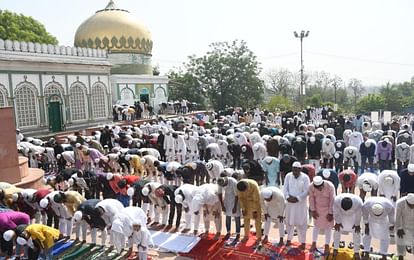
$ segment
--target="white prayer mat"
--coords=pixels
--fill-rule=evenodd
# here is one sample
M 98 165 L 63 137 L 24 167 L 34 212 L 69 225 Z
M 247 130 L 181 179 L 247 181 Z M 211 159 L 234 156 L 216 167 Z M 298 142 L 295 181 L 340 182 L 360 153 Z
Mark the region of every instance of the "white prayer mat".
M 155 249 L 172 252 L 179 253 L 186 253 L 190 252 L 193 247 L 202 239 L 197 236 L 179 234 L 177 233 L 173 233 L 158 231 L 154 231 L 150 230 L 151 235 L 154 245 Z

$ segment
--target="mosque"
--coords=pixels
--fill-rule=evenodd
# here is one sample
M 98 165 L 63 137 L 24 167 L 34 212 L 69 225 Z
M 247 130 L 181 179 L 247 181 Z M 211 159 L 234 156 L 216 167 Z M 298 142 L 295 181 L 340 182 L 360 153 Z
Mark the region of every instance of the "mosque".
M 110 0 L 107 6 L 84 21 L 78 28 L 75 35 L 73 47 L 48 45 L 30 42 L 22 42 L 0 39 L 0 107 L 10 106 L 14 108 L 16 125 L 22 132 L 40 134 L 98 125 L 112 120 L 112 106 L 116 104 L 125 105 L 133 105 L 135 101 L 145 102 L 153 107 L 156 112 L 160 104 L 168 101 L 167 76 L 154 76 L 151 62 L 153 42 L 150 31 L 128 11 L 119 8 Z

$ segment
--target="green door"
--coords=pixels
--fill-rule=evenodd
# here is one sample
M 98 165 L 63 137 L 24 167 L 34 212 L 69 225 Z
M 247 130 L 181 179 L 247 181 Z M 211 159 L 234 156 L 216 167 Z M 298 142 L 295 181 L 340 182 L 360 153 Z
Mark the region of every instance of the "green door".
M 49 127 L 52 132 L 55 132 L 62 131 L 62 117 L 61 113 L 60 102 L 49 102 L 48 108 L 49 122 Z

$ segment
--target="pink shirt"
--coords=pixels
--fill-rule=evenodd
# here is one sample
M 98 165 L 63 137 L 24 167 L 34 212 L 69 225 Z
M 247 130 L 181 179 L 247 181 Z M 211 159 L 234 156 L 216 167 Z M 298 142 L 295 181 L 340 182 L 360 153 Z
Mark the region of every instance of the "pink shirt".
M 315 211 L 319 214 L 318 218 L 314 220 L 315 226 L 325 229 L 326 228 L 331 228 L 335 225 L 333 221 L 328 222 L 327 217 L 328 214 L 333 214 L 333 206 L 335 195 L 335 189 L 332 183 L 328 181 L 324 181 L 323 186 L 321 190 L 319 190 L 311 183 L 309 187 L 309 206 L 311 211 Z

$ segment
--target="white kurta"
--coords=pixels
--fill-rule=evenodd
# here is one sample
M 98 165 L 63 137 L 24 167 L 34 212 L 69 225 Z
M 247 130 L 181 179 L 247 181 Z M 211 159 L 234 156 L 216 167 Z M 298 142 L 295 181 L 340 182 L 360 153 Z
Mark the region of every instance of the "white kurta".
M 359 226 L 361 221 L 362 211 L 362 207 L 363 203 L 361 198 L 354 194 L 347 193 L 343 193 L 336 196 L 334 202 L 333 208 L 333 212 L 334 218 L 336 223 L 340 224 L 344 227 L 340 231 L 353 231 L 353 226 Z M 343 198 L 350 197 L 352 200 L 352 207 L 346 211 L 342 209 L 341 204 Z
M 369 234 L 373 237 L 379 239 L 389 238 L 389 226 L 393 225 L 395 221 L 394 222 L 394 217 L 395 211 L 394 207 L 390 200 L 384 197 L 371 197 L 366 199 L 363 205 L 362 209 L 364 224 L 369 224 Z M 384 209 L 384 213 L 379 216 L 374 215 L 371 209 L 374 204 L 380 204 Z
M 410 246 L 414 243 L 413 242 L 412 235 L 411 238 L 409 234 L 414 235 L 414 208 L 410 208 L 407 203 L 406 199 L 407 197 L 406 196 L 397 200 L 396 206 L 396 210 L 395 229 L 396 231 L 400 229 L 404 230 L 406 234 L 403 238 L 398 238 L 398 236 L 396 237 L 397 245 L 405 245 Z
M 383 170 L 378 176 L 378 191 L 379 195 L 383 195 L 390 200 L 392 196 L 398 197 L 399 192 L 400 188 L 400 178 L 397 172 L 392 170 Z M 395 181 L 391 184 L 387 185 L 384 181 L 386 177 L 391 177 Z
M 287 202 L 286 209 L 286 224 L 294 226 L 295 225 L 301 226 L 302 225 L 306 225 L 308 217 L 307 196 L 310 182 L 309 178 L 305 173 L 301 172 L 298 178 L 295 178 L 292 172 L 287 174 L 285 178 L 284 188 L 284 192 L 285 200 L 291 196 L 298 198 L 298 202 L 294 203 Z
M 270 189 L 272 192 L 272 199 L 269 201 L 264 200 L 262 196 L 261 200 L 262 204 L 262 209 L 264 214 L 268 214 L 272 219 L 277 220 L 279 216 L 284 216 L 285 206 L 286 208 L 286 203 L 285 198 L 283 193 L 279 188 L 275 187 L 268 187 L 265 189 Z
M 238 204 L 236 213 L 232 214 L 234 213 L 232 211 L 234 206 L 235 200 L 236 195 L 237 197 L 237 180 L 232 177 L 228 177 L 228 183 L 226 186 L 222 187 L 223 186 L 218 186 L 218 192 L 219 194 L 223 194 L 223 203 L 226 210 L 225 212 L 226 216 L 231 216 L 240 217 L 240 207 Z M 224 195 L 223 193 L 224 190 Z
M 116 214 L 122 210 L 124 209 L 124 208 L 123 204 L 119 201 L 115 199 L 104 199 L 95 206 L 95 208 L 102 207 L 104 211 L 102 218 L 105 222 L 107 226 L 112 225 L 112 223 Z

